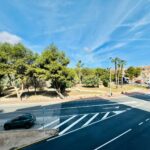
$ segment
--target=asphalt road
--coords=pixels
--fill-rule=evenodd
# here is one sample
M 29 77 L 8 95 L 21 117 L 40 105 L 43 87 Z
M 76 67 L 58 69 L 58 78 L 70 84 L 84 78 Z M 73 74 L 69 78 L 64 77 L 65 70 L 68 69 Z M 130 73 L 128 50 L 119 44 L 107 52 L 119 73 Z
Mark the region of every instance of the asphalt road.
M 39 129 L 39 130 L 44 128 L 49 129 L 57 129 L 59 132 L 59 136 L 39 142 L 28 147 L 22 148 L 24 150 L 79 150 L 97 150 L 101 149 L 106 150 L 150 150 L 150 141 L 149 143 L 150 135 L 150 112 L 135 108 L 130 106 L 130 104 L 134 105 L 138 105 L 138 99 L 129 101 L 127 97 L 124 101 L 120 101 L 114 102 L 106 100 L 94 100 L 70 102 L 61 104 L 54 105 L 50 105 L 45 107 L 35 107 L 18 110 L 14 112 L 10 113 L 0 114 L 1 121 L 12 117 L 19 114 L 26 112 L 31 112 L 35 114 L 39 123 L 33 128 Z M 44 115 L 44 124 L 41 122 Z M 147 101 L 148 98 L 144 99 Z

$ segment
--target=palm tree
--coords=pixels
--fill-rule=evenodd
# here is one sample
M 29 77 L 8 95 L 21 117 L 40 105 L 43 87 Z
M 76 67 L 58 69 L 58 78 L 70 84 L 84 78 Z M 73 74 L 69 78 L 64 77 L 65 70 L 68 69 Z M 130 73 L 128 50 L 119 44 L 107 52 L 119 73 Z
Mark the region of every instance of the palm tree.
M 114 63 L 115 67 L 115 79 L 116 89 L 118 86 L 118 76 L 117 78 L 118 74 L 117 76 L 118 72 L 117 74 L 118 70 L 118 61 L 121 60 L 117 57 L 113 58 L 111 58 L 111 62 Z
M 84 65 L 80 59 L 76 65 L 77 73 L 79 80 L 80 85 L 81 84 L 82 76 L 82 72 L 81 72 Z
M 122 59 L 118 58 L 117 65 L 118 66 L 117 69 L 118 67 L 117 72 L 117 88 L 118 86 L 120 82 L 119 82 L 121 71 L 121 60 Z
M 123 80 L 124 72 L 123 74 L 124 70 L 124 66 L 126 65 L 126 61 L 125 60 L 121 60 L 120 62 L 121 70 L 121 88 L 123 85 Z

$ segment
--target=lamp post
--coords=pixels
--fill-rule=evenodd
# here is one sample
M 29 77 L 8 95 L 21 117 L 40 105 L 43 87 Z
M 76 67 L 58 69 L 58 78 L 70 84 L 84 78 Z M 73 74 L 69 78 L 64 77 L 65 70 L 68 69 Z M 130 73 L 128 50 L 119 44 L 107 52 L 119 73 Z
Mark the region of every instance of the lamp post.
M 112 96 L 112 92 L 111 85 L 112 80 L 111 71 L 111 66 L 109 69 L 109 96 Z M 111 65 L 112 57 L 109 58 L 110 62 L 109 60 L 109 65 Z
M 112 96 L 111 81 L 112 79 L 111 78 L 111 66 L 109 69 L 109 95 Z

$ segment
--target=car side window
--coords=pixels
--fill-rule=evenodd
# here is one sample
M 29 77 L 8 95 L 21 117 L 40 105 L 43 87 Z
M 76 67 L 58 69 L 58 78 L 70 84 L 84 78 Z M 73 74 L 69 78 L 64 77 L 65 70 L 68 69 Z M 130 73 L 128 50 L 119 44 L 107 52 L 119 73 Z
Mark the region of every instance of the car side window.
M 11 121 L 13 122 L 19 121 L 19 118 L 16 118 Z
M 26 120 L 27 118 L 23 116 L 22 116 L 18 118 L 20 119 L 18 120 Z

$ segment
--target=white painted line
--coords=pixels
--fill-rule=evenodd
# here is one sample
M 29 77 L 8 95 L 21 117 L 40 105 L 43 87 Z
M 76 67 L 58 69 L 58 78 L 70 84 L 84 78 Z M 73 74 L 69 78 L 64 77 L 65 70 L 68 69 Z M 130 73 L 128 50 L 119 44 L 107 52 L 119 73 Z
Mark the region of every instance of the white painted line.
M 110 112 L 108 112 L 102 117 L 101 121 L 102 120 L 106 119 Z
M 128 110 L 122 110 L 120 111 L 112 111 L 116 114 L 119 114 L 124 112 Z
M 141 122 L 138 124 L 139 126 L 143 124 L 143 122 Z
M 53 121 L 37 129 L 39 129 L 40 130 L 53 124 L 59 121 L 59 119 L 57 119 Z
M 128 108 L 123 110 L 119 111 L 121 110 L 117 111 L 111 111 L 115 113 L 120 113 L 124 112 L 128 110 L 131 110 L 133 108 Z M 85 115 L 85 113 L 80 113 L 78 114 L 68 115 L 58 116 L 61 117 L 66 117 L 76 115 L 80 116 L 78 115 Z M 102 113 L 100 114 L 106 113 L 109 111 L 104 111 L 100 112 L 98 111 L 97 113 Z M 92 112 L 94 113 L 88 113 L 89 114 L 93 115 L 96 114 L 96 112 Z M 86 113 L 86 114 L 87 114 L 87 113 Z
M 56 110 L 69 109 L 83 108 L 95 107 L 99 106 L 102 107 L 100 106 L 105 106 L 118 105 L 127 104 L 138 103 L 136 101 L 132 101 L 130 102 L 124 102 L 116 103 L 106 104 L 92 105 L 79 106 L 73 107 L 57 108 L 55 109 L 48 109 L 51 110 Z
M 83 116 L 69 126 L 59 133 L 59 135 L 61 135 L 65 133 L 67 131 L 78 123 L 85 118 L 88 114 L 87 114 Z
M 52 138 L 48 139 L 47 138 L 47 142 L 55 139 L 60 138 L 71 133 L 78 131 L 82 129 L 93 125 L 101 122 L 105 120 L 97 120 L 99 121 L 97 121 L 92 123 L 88 125 L 83 127 L 84 126 L 81 127 L 66 133 Z M 115 114 L 111 116 L 110 116 L 105 119 L 106 120 L 114 117 L 119 115 L 120 114 Z M 124 110 L 123 114 L 125 112 Z
M 144 121 L 149 121 L 149 118 L 148 118 Z
M 99 105 L 99 107 L 106 106 L 121 105 L 130 104 L 134 103 L 132 104 L 137 103 L 136 101 L 132 101 L 130 102 L 121 102 L 108 104 L 104 104 L 94 105 L 88 105 L 82 106 L 70 107 L 60 108 L 46 109 L 48 112 L 48 110 L 51 111 L 60 110 L 71 109 L 84 108 L 94 107 L 98 107 Z M 32 112 L 42 110 L 42 107 L 41 109 L 33 110 L 32 111 Z M 19 112 L 25 112 L 23 111 L 16 111 Z
M 83 127 L 86 126 L 92 122 L 99 114 L 100 113 L 97 113 L 87 121 L 83 126 Z
M 133 129 L 130 129 L 126 131 L 114 138 L 107 142 L 96 148 L 93 150 L 98 150 L 102 148 L 112 142 L 124 135 L 131 131 Z
M 63 122 L 59 124 L 52 128 L 55 129 L 56 129 L 68 122 L 77 116 L 78 115 L 75 115 L 71 117 Z
M 119 109 L 119 106 L 114 106 L 116 107 L 106 107 L 102 109 Z

